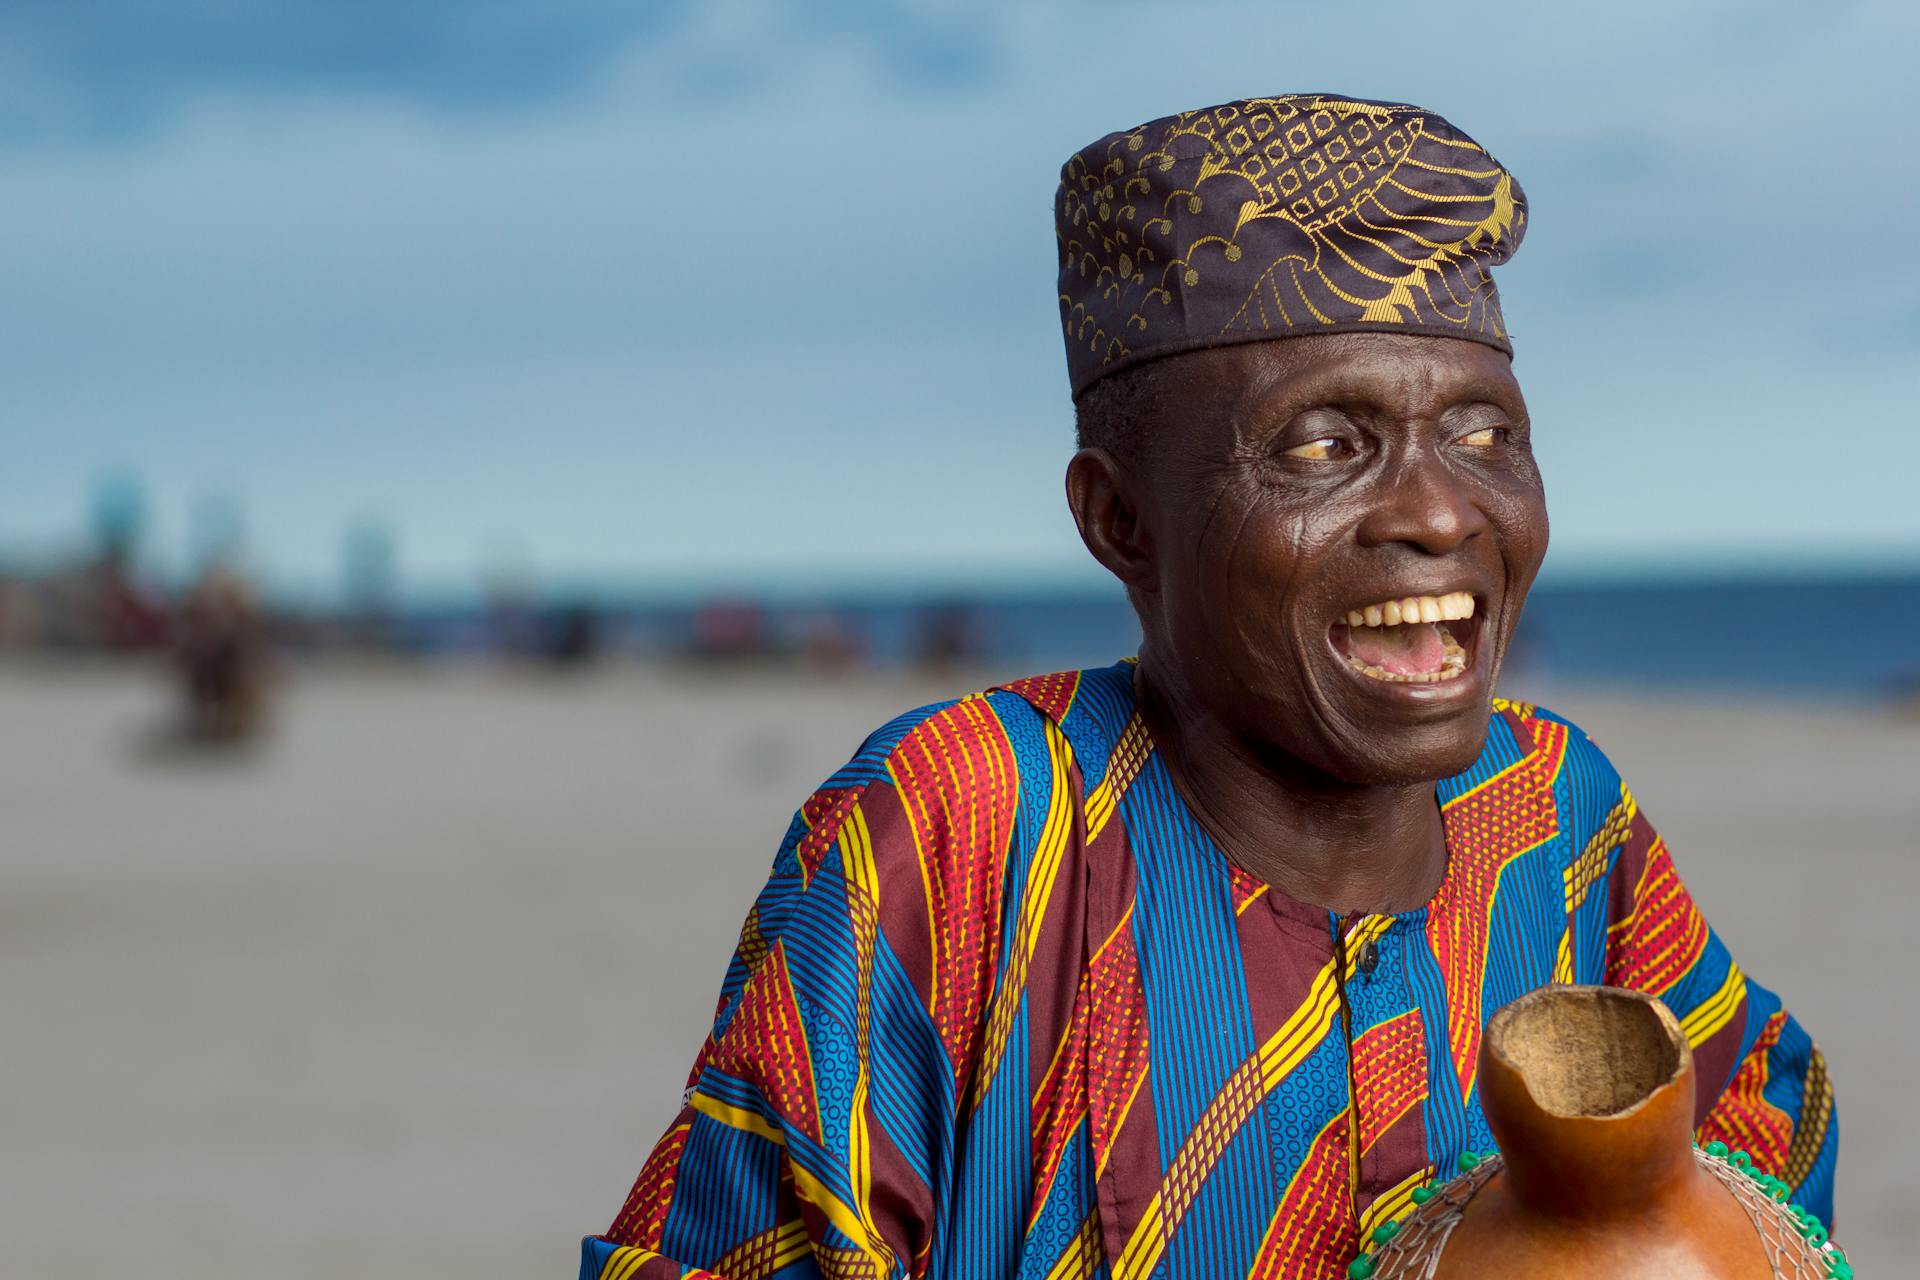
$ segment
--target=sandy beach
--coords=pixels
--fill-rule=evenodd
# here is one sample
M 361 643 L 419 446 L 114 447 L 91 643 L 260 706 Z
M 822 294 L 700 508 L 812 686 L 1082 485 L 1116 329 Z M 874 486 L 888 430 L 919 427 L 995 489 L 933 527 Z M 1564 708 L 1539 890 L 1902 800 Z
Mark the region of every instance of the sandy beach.
M 246 760 L 158 751 L 150 735 L 170 709 L 165 685 L 135 668 L 0 669 L 0 1010 L 0 1276 L 570 1277 L 580 1235 L 604 1228 L 677 1100 L 737 929 L 796 803 L 892 713 L 1016 672 L 926 678 L 679 675 L 630 667 L 569 677 L 480 670 L 299 672 L 283 688 L 271 741 Z M 1828 1052 L 1841 1097 L 1840 1235 L 1866 1276 L 1899 1276 L 1898 1240 L 1920 1221 L 1920 1131 L 1906 1087 L 1920 1063 L 1911 974 L 1920 952 L 1909 917 L 1920 879 L 1920 718 L 1816 704 L 1741 703 L 1518 688 L 1580 721 L 1619 763 L 1713 921 L 1752 976 L 1782 992 Z

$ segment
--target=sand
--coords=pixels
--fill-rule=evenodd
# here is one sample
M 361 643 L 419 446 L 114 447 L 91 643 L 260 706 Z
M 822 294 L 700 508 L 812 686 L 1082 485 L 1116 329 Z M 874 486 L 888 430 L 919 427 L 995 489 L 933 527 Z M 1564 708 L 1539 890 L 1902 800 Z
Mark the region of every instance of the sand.
M 578 1236 L 604 1228 L 677 1099 L 740 921 L 797 801 L 891 714 L 983 679 L 694 677 L 631 669 L 567 678 L 482 671 L 301 673 L 283 693 L 274 739 L 255 757 L 237 761 L 153 751 L 145 735 L 168 709 L 153 673 L 95 668 L 0 669 L 0 1011 L 0 1276 L 519 1277 L 574 1274 Z M 1920 1216 L 1911 1084 L 1920 1062 L 1912 973 L 1920 952 L 1909 923 L 1920 863 L 1920 722 L 1864 710 L 1561 693 L 1550 704 L 1582 721 L 1622 767 L 1711 917 L 1750 973 L 1784 993 L 1828 1051 L 1842 1099 L 1841 1236 L 1867 1276 L 1899 1274 L 1896 1243 Z

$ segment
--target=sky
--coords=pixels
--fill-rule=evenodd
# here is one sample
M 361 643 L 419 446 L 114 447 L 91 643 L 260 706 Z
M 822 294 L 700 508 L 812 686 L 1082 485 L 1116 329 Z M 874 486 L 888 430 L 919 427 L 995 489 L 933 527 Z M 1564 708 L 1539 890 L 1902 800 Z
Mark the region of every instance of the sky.
M 44 557 L 82 538 L 97 491 L 116 477 L 145 495 L 148 564 L 176 574 L 226 528 L 255 570 L 286 593 L 337 594 L 354 530 L 385 529 L 405 588 L 458 592 L 504 578 L 665 588 L 1096 584 L 1060 497 L 1073 431 L 1054 281 L 1053 188 L 1065 156 L 1107 131 L 1240 96 L 1302 90 L 1416 102 L 1445 114 L 1518 174 L 1532 205 L 1525 246 L 1498 274 L 1554 515 L 1550 575 L 1920 563 L 1920 428 L 1912 388 L 1920 347 L 1920 266 L 1911 250 L 1920 186 L 1911 129 L 1920 8 L 1900 3 L 1290 4 L 652 0 L 192 0 L 9 0 L 0 19 L 0 556 Z

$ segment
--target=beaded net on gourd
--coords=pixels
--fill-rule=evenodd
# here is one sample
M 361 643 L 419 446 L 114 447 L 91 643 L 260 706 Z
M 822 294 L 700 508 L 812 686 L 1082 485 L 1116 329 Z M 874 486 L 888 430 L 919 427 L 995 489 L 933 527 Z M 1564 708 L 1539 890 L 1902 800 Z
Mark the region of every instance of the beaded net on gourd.
M 1465 1208 L 1502 1165 L 1497 1155 L 1488 1155 L 1462 1175 L 1436 1187 L 1431 1199 L 1412 1210 L 1384 1244 L 1375 1237 L 1372 1276 L 1397 1280 L 1429 1280 L 1434 1275 L 1447 1240 L 1464 1215 Z
M 1752 1222 L 1778 1280 L 1852 1280 L 1853 1269 L 1813 1214 L 1783 1201 L 1784 1185 L 1753 1169 L 1744 1152 L 1728 1153 L 1716 1142 L 1705 1149 L 1694 1147 L 1695 1160 L 1724 1185 Z M 1399 1221 L 1377 1228 L 1370 1251 L 1358 1257 L 1348 1275 L 1376 1280 L 1432 1280 L 1451 1233 L 1464 1216 L 1468 1204 L 1501 1168 L 1501 1158 L 1494 1152 L 1480 1158 L 1458 1177 L 1431 1189 L 1430 1196 Z

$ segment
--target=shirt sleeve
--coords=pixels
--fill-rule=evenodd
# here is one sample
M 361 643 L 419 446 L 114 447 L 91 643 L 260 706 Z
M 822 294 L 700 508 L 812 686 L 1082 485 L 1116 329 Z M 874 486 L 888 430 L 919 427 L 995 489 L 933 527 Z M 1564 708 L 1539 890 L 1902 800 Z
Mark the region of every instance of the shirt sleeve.
M 1676 869 L 1668 847 L 1615 775 L 1616 798 L 1586 852 L 1612 845 L 1605 895 L 1604 982 L 1657 995 L 1680 1020 L 1694 1053 L 1698 1086 L 1696 1121 L 1699 1142 L 1718 1141 L 1748 1153 L 1757 1167 L 1789 1183 L 1793 1199 L 1831 1225 L 1838 1131 L 1833 1089 L 1824 1058 L 1799 1022 L 1786 1012 L 1778 996 L 1749 977 L 1706 921 Z
M 943 1209 L 933 1189 L 949 1184 L 956 1153 L 956 1097 L 973 1068 L 981 1012 L 997 975 L 1000 893 L 1018 787 L 1014 768 L 980 768 L 983 754 L 1005 740 L 998 723 L 970 699 L 875 735 L 856 760 L 801 806 L 777 855 L 769 881 L 748 915 L 724 980 L 713 1029 L 692 1068 L 682 1109 L 643 1165 L 622 1211 L 606 1233 L 583 1241 L 581 1280 L 793 1280 L 820 1275 L 923 1276 Z

